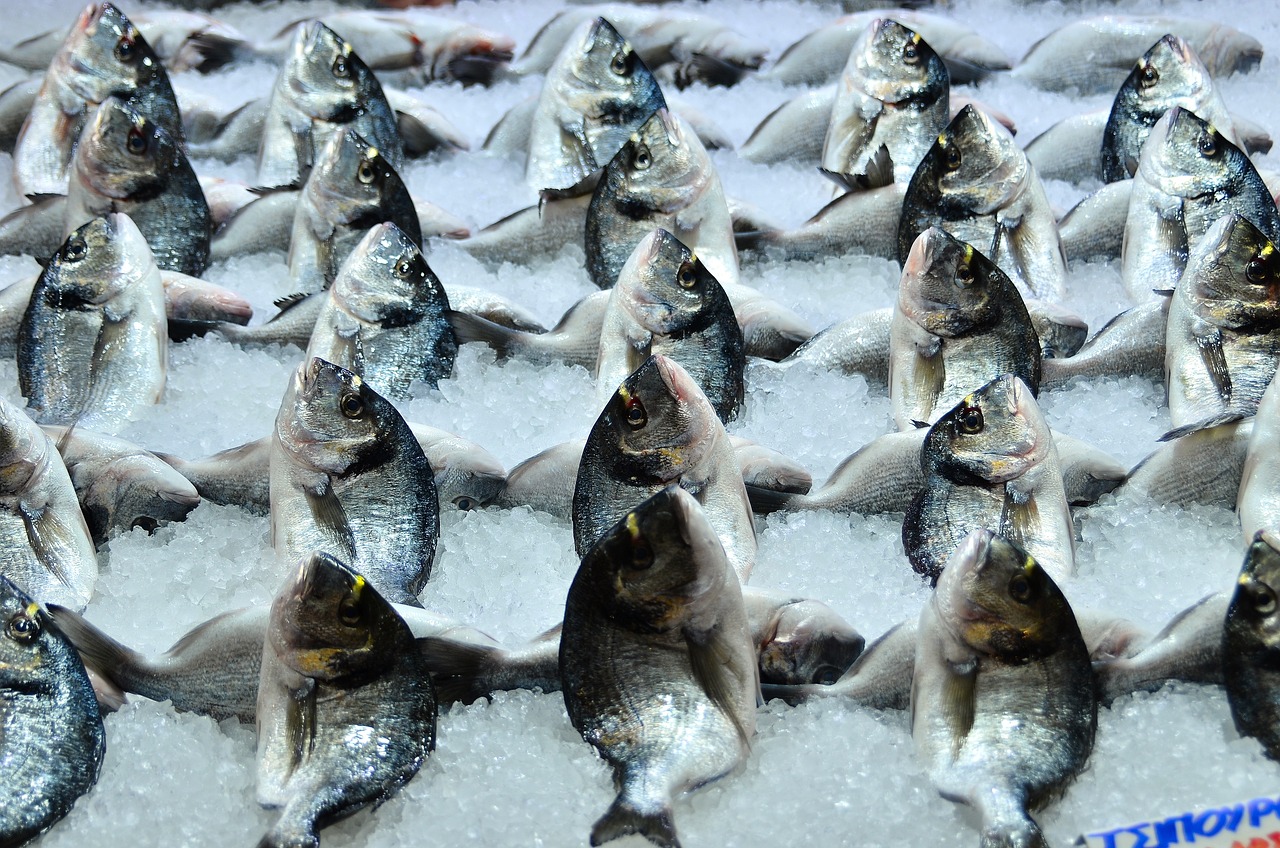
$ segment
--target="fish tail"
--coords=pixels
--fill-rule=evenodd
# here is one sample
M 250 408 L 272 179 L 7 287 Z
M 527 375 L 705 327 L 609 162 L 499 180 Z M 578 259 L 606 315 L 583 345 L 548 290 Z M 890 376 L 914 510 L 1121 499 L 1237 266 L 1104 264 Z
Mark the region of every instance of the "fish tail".
M 614 802 L 606 813 L 593 826 L 590 839 L 591 846 L 599 846 L 629 834 L 640 834 L 651 842 L 664 848 L 681 848 L 669 807 L 664 807 L 656 811 L 642 811 L 620 796 Z
M 95 692 L 99 694 L 99 701 L 114 709 L 123 704 L 123 693 L 127 688 L 120 680 L 121 669 L 139 664 L 142 660 L 141 655 L 117 641 L 87 621 L 84 617 L 72 610 L 56 604 L 48 604 L 49 616 L 57 628 L 72 642 L 87 669 L 95 679 Z
M 490 672 L 500 663 L 505 652 L 500 647 L 464 644 L 446 638 L 424 637 L 417 640 L 420 653 L 432 675 L 438 702 L 442 705 L 454 702 L 470 703 L 489 694 L 493 689 Z
M 804 493 L 788 492 L 746 483 L 745 488 L 752 511 L 757 514 L 766 515 L 776 512 L 793 510 L 802 508 Z
M 510 356 L 521 346 L 523 334 L 473 314 L 451 310 L 447 315 L 459 345 L 471 342 L 481 342 L 494 349 L 500 357 Z

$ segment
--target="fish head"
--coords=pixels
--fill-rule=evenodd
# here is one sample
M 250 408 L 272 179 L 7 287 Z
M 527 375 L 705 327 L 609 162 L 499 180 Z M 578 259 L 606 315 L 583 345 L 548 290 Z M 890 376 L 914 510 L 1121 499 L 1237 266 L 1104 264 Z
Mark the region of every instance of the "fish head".
M 701 145 L 678 116 L 663 108 L 653 113 L 610 161 L 596 191 L 607 192 L 611 199 L 629 215 L 638 219 L 648 214 L 675 212 L 688 206 L 710 181 L 713 167 Z
M 517 43 L 509 36 L 472 26 L 455 26 L 446 39 L 445 51 L 449 56 L 445 64 L 447 78 L 464 84 L 475 83 L 488 85 L 494 81 L 501 68 L 513 59 Z
M 1231 212 L 1214 223 L 1200 240 L 1178 287 L 1185 288 L 1195 314 L 1213 325 L 1233 329 L 1249 328 L 1254 332 L 1280 328 L 1280 254 L 1273 243 L 1248 219 Z
M 1029 171 L 1026 157 L 1007 130 L 983 110 L 968 103 L 961 109 L 931 147 L 918 169 L 923 171 L 936 186 L 943 204 L 964 209 L 975 214 L 991 214 L 1018 192 Z
M 86 490 L 79 493 L 87 522 L 95 539 L 106 538 L 114 528 L 139 528 L 151 535 L 163 524 L 181 521 L 200 503 L 201 498 L 193 485 L 173 468 L 151 456 L 139 452 L 114 458 L 94 475 Z
M 383 222 L 369 230 L 345 261 L 331 288 L 331 297 L 336 304 L 366 322 L 388 328 L 405 326 L 419 320 L 428 304 L 439 300 L 443 295 L 442 286 L 417 245 L 395 223 Z
M 1155 125 L 1143 146 L 1137 174 L 1167 195 L 1190 199 L 1206 198 L 1227 187 L 1248 164 L 1247 157 L 1212 125 L 1193 112 L 1180 106 L 1173 106 Z
M 865 638 L 827 605 L 815 600 L 801 600 L 783 606 L 774 618 L 772 633 L 767 633 L 759 651 L 759 663 L 762 682 L 781 685 L 830 684 L 839 679 L 850 667 L 865 647 Z
M 312 20 L 297 30 L 288 59 L 280 72 L 296 108 L 313 119 L 336 123 L 349 123 L 361 113 L 371 80 L 375 84 L 372 73 L 347 42 L 338 34 L 318 20 Z
M 919 34 L 894 20 L 876 19 L 868 25 L 853 48 L 845 73 L 864 92 L 879 101 L 893 105 L 905 106 L 914 100 L 926 105 L 949 93 L 949 75 L 941 58 Z
M 60 59 L 54 59 L 69 69 L 75 86 L 93 104 L 110 94 L 128 96 L 165 72 L 157 55 L 133 23 L 114 4 L 104 3 L 88 5 L 81 13 L 59 52 Z
M 29 680 L 38 675 L 49 661 L 54 639 L 64 638 L 52 625 L 46 613 L 39 604 L 5 576 L 0 575 L 0 667 L 0 684 L 8 687 L 18 682 Z
M 938 227 L 930 227 L 917 237 L 905 262 L 900 282 L 898 307 L 905 316 L 933 335 L 945 338 L 956 338 L 995 321 L 1006 298 L 1020 296 L 1006 275 L 971 245 L 955 238 Z
M 1051 433 L 1030 390 L 1022 380 L 1010 373 L 995 379 L 966 397 L 935 423 L 926 437 L 924 452 L 925 461 L 950 478 L 959 482 L 985 485 L 1005 483 L 1018 478 L 1047 458 L 1053 449 Z
M 1263 44 L 1255 38 L 1231 26 L 1219 24 L 1212 27 L 1207 35 L 1200 40 L 1202 54 L 1207 66 L 1213 67 L 1222 73 L 1245 72 L 1260 65 L 1264 52 Z
M 305 677 L 324 680 L 378 667 L 388 662 L 407 629 L 392 607 L 365 578 L 328 553 L 316 551 L 302 558 L 296 571 L 284 584 L 273 602 L 269 638 L 274 639 L 276 649 L 292 669 Z
M 665 98 L 653 74 L 630 44 L 609 21 L 601 16 L 586 22 L 575 31 L 577 49 L 564 51 L 556 67 L 548 72 L 548 84 L 568 85 L 573 91 L 569 99 L 587 118 L 614 124 L 636 127 L 655 111 L 666 106 Z M 605 161 L 614 151 L 596 151 L 605 153 L 597 161 Z
M 1185 40 L 1176 35 L 1166 34 L 1140 58 L 1121 89 L 1121 94 L 1140 104 L 1141 113 L 1150 117 L 1148 123 L 1152 123 L 1176 104 L 1196 111 L 1195 105 L 1212 89 L 1213 83 L 1208 71 L 1195 52 Z
M 125 200 L 160 193 L 182 154 L 168 134 L 149 119 L 117 97 L 109 97 L 101 103 L 83 129 L 74 157 L 74 176 L 85 189 L 100 196 L 116 200 Z
M 398 173 L 379 148 L 351 129 L 340 129 L 328 138 L 306 183 L 305 190 L 315 208 L 321 211 L 329 221 L 358 222 L 371 216 L 377 221 L 379 210 L 391 205 L 392 199 L 408 203 L 408 191 Z
M 1079 630 L 1069 605 L 1058 586 L 1036 561 L 1015 544 L 985 528 L 978 528 L 964 538 L 948 561 L 936 586 L 932 602 L 941 622 L 962 642 L 979 653 L 994 657 L 1006 663 L 1023 663 L 1042 658 L 1053 651 L 1064 634 Z
M 1280 537 L 1271 530 L 1263 529 L 1256 533 L 1247 551 L 1227 613 L 1227 627 L 1238 631 L 1242 629 L 1251 636 L 1250 641 L 1272 650 L 1280 649 L 1280 611 L 1277 604 L 1277 594 L 1280 590 Z
M 708 312 L 717 299 L 725 297 L 717 280 L 692 251 L 668 231 L 659 228 L 654 230 L 639 242 L 620 273 L 615 291 L 624 307 L 640 325 L 656 335 L 669 335 L 694 327 L 700 318 Z
M 377 463 L 395 449 L 390 433 L 399 414 L 392 404 L 372 389 L 361 377 L 342 367 L 316 357 L 299 365 L 277 416 L 276 435 L 284 449 L 298 462 L 315 470 L 331 474 L 345 474 Z

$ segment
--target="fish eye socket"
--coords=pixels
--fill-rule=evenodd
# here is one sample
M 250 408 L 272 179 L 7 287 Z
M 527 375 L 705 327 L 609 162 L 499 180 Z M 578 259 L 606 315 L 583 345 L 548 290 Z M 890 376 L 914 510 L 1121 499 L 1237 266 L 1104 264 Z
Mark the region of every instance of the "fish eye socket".
M 350 67 L 346 56 L 340 55 L 334 59 L 331 70 L 334 76 L 341 79 L 345 79 L 349 77 L 350 73 Z
M 1199 138 L 1198 149 L 1202 156 L 1207 157 L 1212 157 L 1216 155 L 1218 151 L 1218 146 L 1212 133 L 1207 133 Z
M 354 596 L 347 596 L 340 603 L 338 609 L 338 614 L 340 622 L 345 626 L 352 627 L 359 623 L 361 616 L 359 601 Z
M 693 268 L 689 263 L 684 263 L 680 268 L 677 277 L 678 284 L 683 288 L 688 289 L 692 289 L 696 283 L 696 275 Z
M 828 666 L 819 670 L 812 682 L 822 685 L 831 685 L 838 681 L 841 675 L 839 671 L 833 667 Z
M 342 395 L 339 400 L 339 407 L 342 414 L 347 418 L 354 419 L 360 418 L 364 411 L 364 404 L 359 395 L 354 392 L 347 392 Z
M 361 161 L 357 172 L 357 176 L 360 182 L 364 184 L 369 184 L 373 182 L 376 176 L 376 170 L 370 161 Z
M 124 63 L 133 63 L 137 53 L 134 39 L 129 35 L 124 35 L 119 40 L 114 49 L 114 54 L 117 59 Z
M 642 402 L 638 398 L 632 397 L 626 402 L 625 411 L 625 419 L 628 426 L 633 430 L 637 430 L 643 428 L 647 423 L 647 413 Z
M 621 76 L 625 76 L 629 74 L 631 70 L 630 52 L 621 51 L 613 55 L 610 65 L 611 71 L 617 75 Z
M 34 618 L 24 614 L 20 614 L 9 620 L 7 627 L 7 632 L 10 638 L 21 644 L 29 644 L 33 642 L 39 637 L 41 629 L 39 622 Z
M 63 260 L 69 262 L 79 262 L 87 255 L 87 245 L 83 238 L 76 236 L 68 241 L 63 252 Z
M 129 153 L 138 156 L 142 155 L 147 151 L 148 145 L 148 139 L 140 128 L 135 126 L 130 129 L 126 140 L 126 148 Z
M 394 268 L 394 273 L 397 278 L 404 279 L 411 275 L 413 268 L 413 264 L 408 257 L 404 257 L 397 262 Z
M 646 540 L 641 538 L 633 540 L 632 547 L 632 557 L 631 566 L 632 570 L 640 571 L 649 569 L 654 564 L 654 554 L 652 548 Z
M 1260 283 L 1266 280 L 1268 276 L 1265 260 L 1260 256 L 1254 256 L 1247 264 L 1245 270 L 1246 278 L 1251 282 L 1256 283 Z
M 945 163 L 948 170 L 954 171 L 960 168 L 962 160 L 961 152 L 956 146 L 949 146 L 945 155 Z
M 1144 89 L 1153 87 L 1159 81 L 1159 74 L 1156 68 L 1150 65 L 1146 65 L 1142 69 L 1139 75 L 1139 86 Z
M 651 164 L 651 155 L 647 146 L 641 145 L 636 150 L 632 158 L 632 164 L 635 169 L 640 171 L 647 170 Z
M 965 434 L 976 434 L 981 432 L 984 427 L 984 421 L 981 409 L 974 407 L 966 406 L 961 410 L 957 420 L 959 430 Z
M 453 500 L 454 505 L 460 510 L 465 511 L 470 511 L 479 507 L 478 501 L 468 496 L 462 495 Z
M 972 282 L 973 278 L 973 273 L 971 267 L 966 264 L 962 264 L 956 268 L 955 276 L 957 283 L 963 286 Z
M 1015 601 L 1019 603 L 1025 604 L 1031 599 L 1032 591 L 1032 587 L 1030 582 L 1024 573 L 1017 573 L 1010 581 L 1008 588 L 1009 595 Z
M 904 46 L 902 56 L 905 63 L 909 65 L 914 65 L 918 63 L 920 58 L 920 52 L 916 43 L 910 41 Z

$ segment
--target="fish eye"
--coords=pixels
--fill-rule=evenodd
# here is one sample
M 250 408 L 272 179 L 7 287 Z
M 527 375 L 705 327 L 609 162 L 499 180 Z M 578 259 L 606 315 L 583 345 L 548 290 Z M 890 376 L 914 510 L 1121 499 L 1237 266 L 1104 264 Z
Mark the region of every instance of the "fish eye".
M 838 681 L 841 675 L 839 671 L 833 667 L 828 666 L 821 669 L 815 676 L 813 682 L 822 685 L 831 685 Z
M 1277 599 L 1273 590 L 1265 584 L 1253 584 L 1249 589 L 1249 593 L 1253 602 L 1255 610 L 1259 615 L 1269 615 L 1275 612 L 1277 605 Z
M 339 55 L 335 59 L 332 65 L 331 71 L 334 76 L 341 79 L 349 78 L 350 73 L 350 69 L 347 57 L 343 55 Z
M 141 516 L 134 519 L 131 525 L 131 529 L 136 528 L 141 528 L 149 535 L 153 535 L 159 527 L 159 523 L 155 518 L 148 516 Z
M 346 626 L 353 627 L 359 623 L 361 616 L 361 612 L 359 602 L 354 596 L 349 595 L 340 602 L 338 609 L 338 616 L 341 623 Z
M 148 148 L 148 140 L 146 136 L 139 127 L 135 126 L 129 130 L 126 141 L 126 148 L 129 153 L 138 156 L 145 154 Z
M 1199 138 L 1198 147 L 1200 154 L 1207 158 L 1215 156 L 1219 150 L 1215 139 L 1212 133 L 1207 133 Z
M 342 414 L 347 418 L 354 419 L 361 417 L 364 411 L 364 404 L 359 395 L 354 392 L 347 392 L 342 395 L 339 400 L 339 407 Z
M 696 285 L 696 275 L 692 266 L 687 262 L 682 264 L 678 272 L 677 279 L 678 283 L 682 288 L 691 289 Z
M 632 557 L 631 566 L 632 570 L 645 570 L 651 567 L 654 562 L 654 554 L 652 548 L 644 538 L 633 539 L 632 546 Z
M 62 259 L 67 262 L 79 262 L 87 255 L 87 245 L 85 241 L 82 237 L 76 236 L 67 241 L 62 255 Z
M 364 184 L 369 184 L 373 182 L 376 176 L 376 170 L 370 161 L 366 160 L 360 163 L 357 173 L 358 180 Z
M 402 257 L 396 264 L 394 268 L 394 273 L 397 278 L 404 279 L 410 276 L 413 270 L 413 264 L 409 257 Z
M 633 154 L 632 161 L 633 168 L 640 171 L 647 170 L 651 164 L 651 155 L 648 146 L 640 145 Z
M 1254 256 L 1247 264 L 1245 270 L 1246 278 L 1251 282 L 1256 283 L 1260 283 L 1266 280 L 1268 276 L 1265 260 L 1260 256 Z
M 970 266 L 966 264 L 962 264 L 956 268 L 955 274 L 956 282 L 962 286 L 966 286 L 973 281 L 973 273 Z
M 647 423 L 647 413 L 642 402 L 637 397 L 632 397 L 626 402 L 625 411 L 625 419 L 628 426 L 633 430 L 637 430 L 644 427 Z
M 124 35 L 119 40 L 114 49 L 114 56 L 120 61 L 124 63 L 132 63 L 136 56 L 135 40 L 129 35 Z
M 908 41 L 904 47 L 902 55 L 904 62 L 909 65 L 914 65 L 918 63 L 920 56 L 918 46 L 915 42 Z
M 1024 573 L 1017 573 L 1010 581 L 1008 587 L 1008 591 L 1011 598 L 1018 603 L 1025 604 L 1031 599 L 1032 591 L 1032 587 L 1030 581 Z
M 1145 89 L 1150 88 L 1158 82 L 1159 78 L 1159 74 L 1156 68 L 1150 65 L 1145 65 L 1139 73 L 1139 87 Z
M 948 170 L 954 171 L 960 168 L 962 160 L 961 152 L 956 146 L 949 146 L 946 151 L 945 163 Z
M 625 76 L 630 73 L 632 64 L 630 58 L 632 54 L 627 51 L 620 51 L 612 57 L 610 67 L 611 71 L 617 75 L 621 76 Z
M 476 509 L 479 505 L 476 500 L 466 495 L 462 495 L 453 500 L 454 505 L 460 510 L 465 511 L 470 511 Z
M 967 406 L 961 409 L 957 421 L 960 431 L 965 434 L 976 434 L 981 432 L 984 427 L 984 421 L 981 409 L 977 407 Z
M 41 630 L 40 624 L 36 619 L 25 614 L 20 614 L 9 620 L 7 627 L 7 632 L 11 639 L 21 644 L 29 644 L 33 642 L 39 637 Z

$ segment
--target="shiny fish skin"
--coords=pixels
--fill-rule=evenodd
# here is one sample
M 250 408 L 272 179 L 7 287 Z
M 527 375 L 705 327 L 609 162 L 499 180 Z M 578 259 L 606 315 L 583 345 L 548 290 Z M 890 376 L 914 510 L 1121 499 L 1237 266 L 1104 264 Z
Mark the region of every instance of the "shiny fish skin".
M 0 775 L 0 845 L 19 846 L 56 824 L 97 781 L 105 750 L 105 733 L 90 681 L 70 641 L 63 635 L 35 601 L 0 575 L 0 619 L 4 625 L 0 640 Z
M 619 796 L 592 828 L 591 843 L 596 846 L 629 833 L 639 833 L 667 848 L 679 845 L 671 809 L 675 795 L 732 773 L 745 760 L 754 731 L 759 683 L 740 590 L 715 533 L 692 496 L 674 485 L 643 501 L 599 539 L 585 555 L 567 597 L 559 660 L 566 708 L 574 726 L 611 766 Z
M 1240 521 L 1243 543 L 1250 543 L 1257 532 L 1265 530 L 1280 536 L 1280 462 L 1276 455 L 1276 446 L 1280 444 L 1280 383 L 1274 380 L 1263 394 L 1251 424 L 1235 507 Z
M 408 399 L 411 384 L 418 380 L 435 389 L 439 380 L 451 375 L 457 345 L 448 318 L 449 302 L 444 289 L 413 240 L 393 223 L 384 223 L 371 229 L 348 256 L 331 287 L 307 349 L 307 356 L 323 358 L 364 377 L 379 393 L 394 399 Z
M 127 216 L 116 213 L 106 218 L 97 218 L 77 229 L 51 259 L 37 282 L 19 329 L 17 350 L 19 384 L 35 419 L 41 424 L 75 424 L 113 434 L 147 405 L 160 402 L 166 382 L 168 339 L 163 282 L 143 235 Z
M 405 622 L 365 579 L 328 555 L 317 552 L 307 556 L 275 597 L 264 642 L 256 716 L 258 733 L 257 799 L 264 807 L 281 809 L 279 816 L 259 845 L 263 848 L 318 847 L 320 829 L 371 804 L 381 804 L 413 777 L 435 745 L 437 705 L 431 679 Z
M 1048 843 L 1026 811 L 1050 799 L 1082 770 L 1091 751 L 1097 724 L 1097 707 L 1088 650 L 1070 606 L 1050 576 L 1024 551 L 987 530 L 974 530 L 953 553 L 921 618 L 911 693 L 911 725 L 917 753 L 942 797 L 973 806 L 981 817 L 982 848 L 1046 848 Z
M 1267 756 L 1274 760 L 1280 759 L 1280 683 L 1276 670 L 1276 654 L 1279 649 L 1276 593 L 1280 586 L 1280 540 L 1272 532 L 1262 531 L 1255 536 L 1247 552 L 1225 619 L 1222 642 L 1222 672 L 1233 719 L 1237 732 L 1260 740 Z

